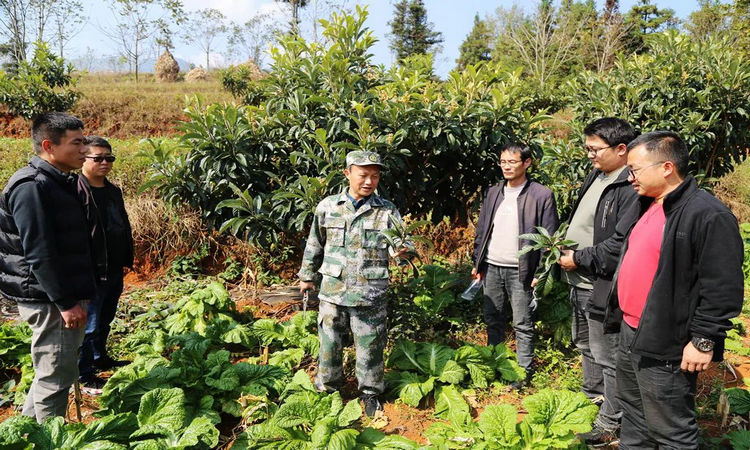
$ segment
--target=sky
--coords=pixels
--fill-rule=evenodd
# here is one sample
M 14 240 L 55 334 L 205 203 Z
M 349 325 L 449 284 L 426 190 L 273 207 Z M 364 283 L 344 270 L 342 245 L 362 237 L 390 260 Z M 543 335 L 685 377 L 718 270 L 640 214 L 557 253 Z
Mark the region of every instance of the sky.
M 472 27 L 475 13 L 483 18 L 494 13 L 498 7 L 510 7 L 516 4 L 532 9 L 537 2 L 506 0 L 499 1 L 483 0 L 425 0 L 429 21 L 434 25 L 434 29 L 443 33 L 442 50 L 435 56 L 435 69 L 438 76 L 444 76 L 455 67 L 455 62 L 459 54 L 459 47 Z M 91 55 L 100 58 L 117 54 L 117 45 L 100 31 L 114 23 L 114 16 L 105 0 L 83 0 L 84 6 L 83 13 L 88 19 L 80 32 L 74 37 L 66 48 L 67 56 L 75 62 L 83 61 Z M 392 19 L 395 0 L 317 0 L 319 10 L 324 14 L 332 10 L 328 5 L 332 3 L 353 9 L 355 5 L 367 5 L 369 14 L 366 24 L 373 32 L 378 41 L 372 49 L 374 63 L 389 66 L 394 63 L 394 57 L 389 48 L 389 30 L 388 21 Z M 187 11 L 209 8 L 219 9 L 230 20 L 241 23 L 248 20 L 258 13 L 266 13 L 282 23 L 288 23 L 290 15 L 285 5 L 273 0 L 182 0 Z M 205 65 L 205 55 L 197 45 L 178 42 L 173 52 L 176 57 L 197 65 Z M 680 19 L 686 19 L 692 11 L 698 8 L 698 0 L 655 0 L 655 4 L 661 8 L 672 8 Z M 316 0 L 309 0 L 309 5 L 300 12 L 303 23 L 302 34 L 308 38 L 313 35 L 309 23 Z M 226 65 L 232 62 L 223 55 L 226 45 L 225 38 L 213 44 L 217 52 L 211 57 L 212 65 Z M 620 0 L 620 10 L 625 13 L 638 0 Z M 597 8 L 602 9 L 605 0 L 596 0 Z M 266 64 L 270 58 L 266 57 Z

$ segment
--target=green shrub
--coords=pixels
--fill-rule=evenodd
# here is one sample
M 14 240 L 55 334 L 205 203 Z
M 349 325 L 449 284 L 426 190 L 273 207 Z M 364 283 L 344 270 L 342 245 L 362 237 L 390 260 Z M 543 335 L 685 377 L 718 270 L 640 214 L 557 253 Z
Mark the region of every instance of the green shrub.
M 33 58 L 30 62 L 22 61 L 15 73 L 0 73 L 0 104 L 4 105 L 12 115 L 31 119 L 39 114 L 51 111 L 66 111 L 72 107 L 80 96 L 80 92 L 73 90 L 78 82 L 78 78 L 72 76 L 73 66 L 65 63 L 64 59 L 53 54 L 46 43 L 37 42 Z
M 610 71 L 602 74 L 585 72 L 568 84 L 569 106 L 576 113 L 577 129 L 599 117 L 612 115 L 627 119 L 644 131 L 668 129 L 677 132 L 685 139 L 691 156 L 691 170 L 707 177 L 718 177 L 730 171 L 734 162 L 744 155 L 750 135 L 750 117 L 747 110 L 750 91 L 750 62 L 738 56 L 728 40 L 717 39 L 697 40 L 674 30 L 650 36 L 649 53 L 620 57 Z
M 539 115 L 530 112 L 532 99 L 524 95 L 520 73 L 507 73 L 496 65 L 483 65 L 452 73 L 446 83 L 435 80 L 428 69 L 398 68 L 387 70 L 372 64 L 370 51 L 375 39 L 364 26 L 367 13 L 360 8 L 357 15 L 336 15 L 324 23 L 325 46 L 295 37 L 284 37 L 272 52 L 274 61 L 267 77 L 253 87 L 263 89 L 258 106 L 211 105 L 204 109 L 198 100 L 188 108 L 183 141 L 189 152 L 174 158 L 162 158 L 161 170 L 154 180 L 161 194 L 172 202 L 184 201 L 200 211 L 209 224 L 266 245 L 276 241 L 279 233 L 298 237 L 306 231 L 316 205 L 324 196 L 340 192 L 346 181 L 342 173 L 346 153 L 354 148 L 379 152 L 387 163 L 379 193 L 394 201 L 402 213 L 439 218 L 446 216 L 467 222 L 470 206 L 480 191 L 500 176 L 496 163 L 498 147 L 510 140 L 529 140 L 538 151 Z

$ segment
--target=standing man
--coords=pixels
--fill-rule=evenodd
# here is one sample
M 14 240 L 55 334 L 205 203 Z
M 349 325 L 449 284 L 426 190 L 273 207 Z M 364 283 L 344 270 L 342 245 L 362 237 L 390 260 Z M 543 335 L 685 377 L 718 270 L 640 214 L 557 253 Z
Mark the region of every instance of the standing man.
M 86 209 L 96 269 L 97 291 L 88 306 L 85 335 L 79 358 L 79 379 L 85 392 L 95 395 L 100 394 L 105 381 L 97 376 L 96 372 L 123 366 L 126 362 L 113 359 L 107 353 L 106 345 L 111 323 L 114 319 L 119 299 L 123 289 L 123 267 L 133 267 L 133 244 L 132 233 L 121 190 L 106 178 L 111 170 L 116 159 L 112 152 L 112 148 L 108 141 L 98 136 L 88 136 L 85 141 L 88 151 L 82 169 L 83 176 L 79 177 L 78 190 Z
M 617 382 L 620 401 L 623 410 L 620 449 L 661 448 L 698 449 L 698 427 L 695 416 L 695 399 L 697 375 L 708 368 L 711 361 L 722 361 L 725 333 L 731 326 L 730 318 L 740 314 L 743 298 L 743 247 L 736 219 L 727 207 L 710 194 L 698 188 L 693 177 L 688 174 L 689 154 L 683 141 L 675 132 L 655 131 L 641 136 L 628 145 L 629 179 L 639 195 L 639 219 L 630 231 L 616 277 L 607 313 L 607 324 L 618 319 L 612 313 L 618 306 L 622 313 L 619 349 L 617 356 Z
M 530 380 L 533 372 L 532 364 L 534 349 L 534 338 L 532 282 L 541 257 L 541 252 L 535 251 L 518 256 L 519 250 L 528 242 L 517 239 L 520 234 L 536 232 L 535 227 L 542 226 L 552 234 L 558 229 L 559 221 L 552 191 L 527 177 L 527 171 L 532 162 L 530 148 L 510 143 L 501 149 L 500 160 L 504 181 L 490 188 L 481 208 L 475 235 L 473 257 L 475 265 L 471 275 L 484 281 L 484 317 L 487 327 L 487 345 L 495 345 L 504 341 L 506 319 L 504 315 L 506 302 L 510 302 L 516 339 L 518 363 L 526 372 L 525 378 L 514 382 L 511 387 L 519 389 Z
M 386 294 L 389 275 L 389 256 L 386 242 L 379 232 L 392 227 L 392 221 L 400 221 L 400 214 L 392 203 L 375 194 L 383 165 L 377 152 L 353 151 L 347 155 L 344 173 L 349 183 L 348 190 L 339 194 L 326 197 L 317 206 L 299 273 L 301 292 L 313 290 L 316 271 L 322 274 L 318 323 L 320 347 L 316 385 L 321 391 L 334 392 L 343 384 L 342 351 L 344 338 L 351 329 L 356 351 L 356 375 L 366 414 L 372 416 L 383 408 L 378 398 L 385 390 L 383 353 L 387 338 L 386 315 Z
M 574 344 L 582 352 L 583 381 L 582 390 L 591 399 L 600 404 L 600 409 L 592 430 L 580 436 L 587 445 L 603 445 L 616 441 L 622 412 L 617 401 L 615 376 L 618 333 L 605 333 L 603 323 L 612 277 L 617 264 L 626 231 L 636 220 L 635 204 L 638 197 L 628 182 L 627 161 L 627 144 L 638 135 L 627 121 L 617 118 L 601 118 L 584 127 L 585 148 L 594 168 L 585 179 L 572 213 L 566 238 L 578 243 L 577 250 L 566 250 L 558 262 L 563 269 L 563 279 L 571 285 L 570 299 L 573 306 L 572 332 Z
M 94 269 L 90 249 L 85 212 L 76 190 L 78 176 L 70 172 L 82 167 L 85 158 L 83 124 L 79 119 L 68 114 L 55 112 L 41 115 L 34 120 L 32 126 L 33 147 L 36 153 L 27 166 L 19 170 L 9 179 L 0 199 L 0 290 L 4 296 L 17 302 L 20 315 L 32 329 L 31 355 L 35 374 L 22 413 L 40 422 L 49 417 L 65 415 L 70 387 L 77 377 L 77 353 L 83 339 L 86 320 L 86 301 L 95 295 Z

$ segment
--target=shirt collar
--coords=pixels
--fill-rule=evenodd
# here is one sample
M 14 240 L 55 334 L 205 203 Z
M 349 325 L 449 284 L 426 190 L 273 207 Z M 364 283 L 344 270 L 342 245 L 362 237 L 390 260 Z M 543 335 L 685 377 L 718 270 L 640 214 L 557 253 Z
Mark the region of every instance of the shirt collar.
M 351 202 L 355 209 L 356 210 L 363 205 L 369 200 L 371 196 L 364 197 L 360 200 L 356 200 L 350 195 L 348 191 L 346 192 L 345 192 L 347 199 Z

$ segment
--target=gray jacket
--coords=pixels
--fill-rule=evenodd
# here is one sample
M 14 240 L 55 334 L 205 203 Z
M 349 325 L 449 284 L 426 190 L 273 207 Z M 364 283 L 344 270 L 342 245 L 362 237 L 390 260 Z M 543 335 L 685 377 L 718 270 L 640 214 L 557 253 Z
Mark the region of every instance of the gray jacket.
M 542 226 L 552 233 L 556 231 L 559 225 L 559 219 L 553 194 L 550 189 L 532 180 L 528 180 L 517 198 L 519 226 L 519 234 L 536 232 L 535 227 Z M 478 272 L 486 271 L 486 259 L 489 241 L 492 235 L 494 218 L 497 209 L 504 199 L 504 189 L 506 180 L 489 188 L 482 205 L 476 229 L 474 244 L 473 261 Z M 541 251 L 533 251 L 521 256 L 519 260 L 519 280 L 529 289 L 541 257 Z M 519 239 L 519 250 L 530 242 Z

